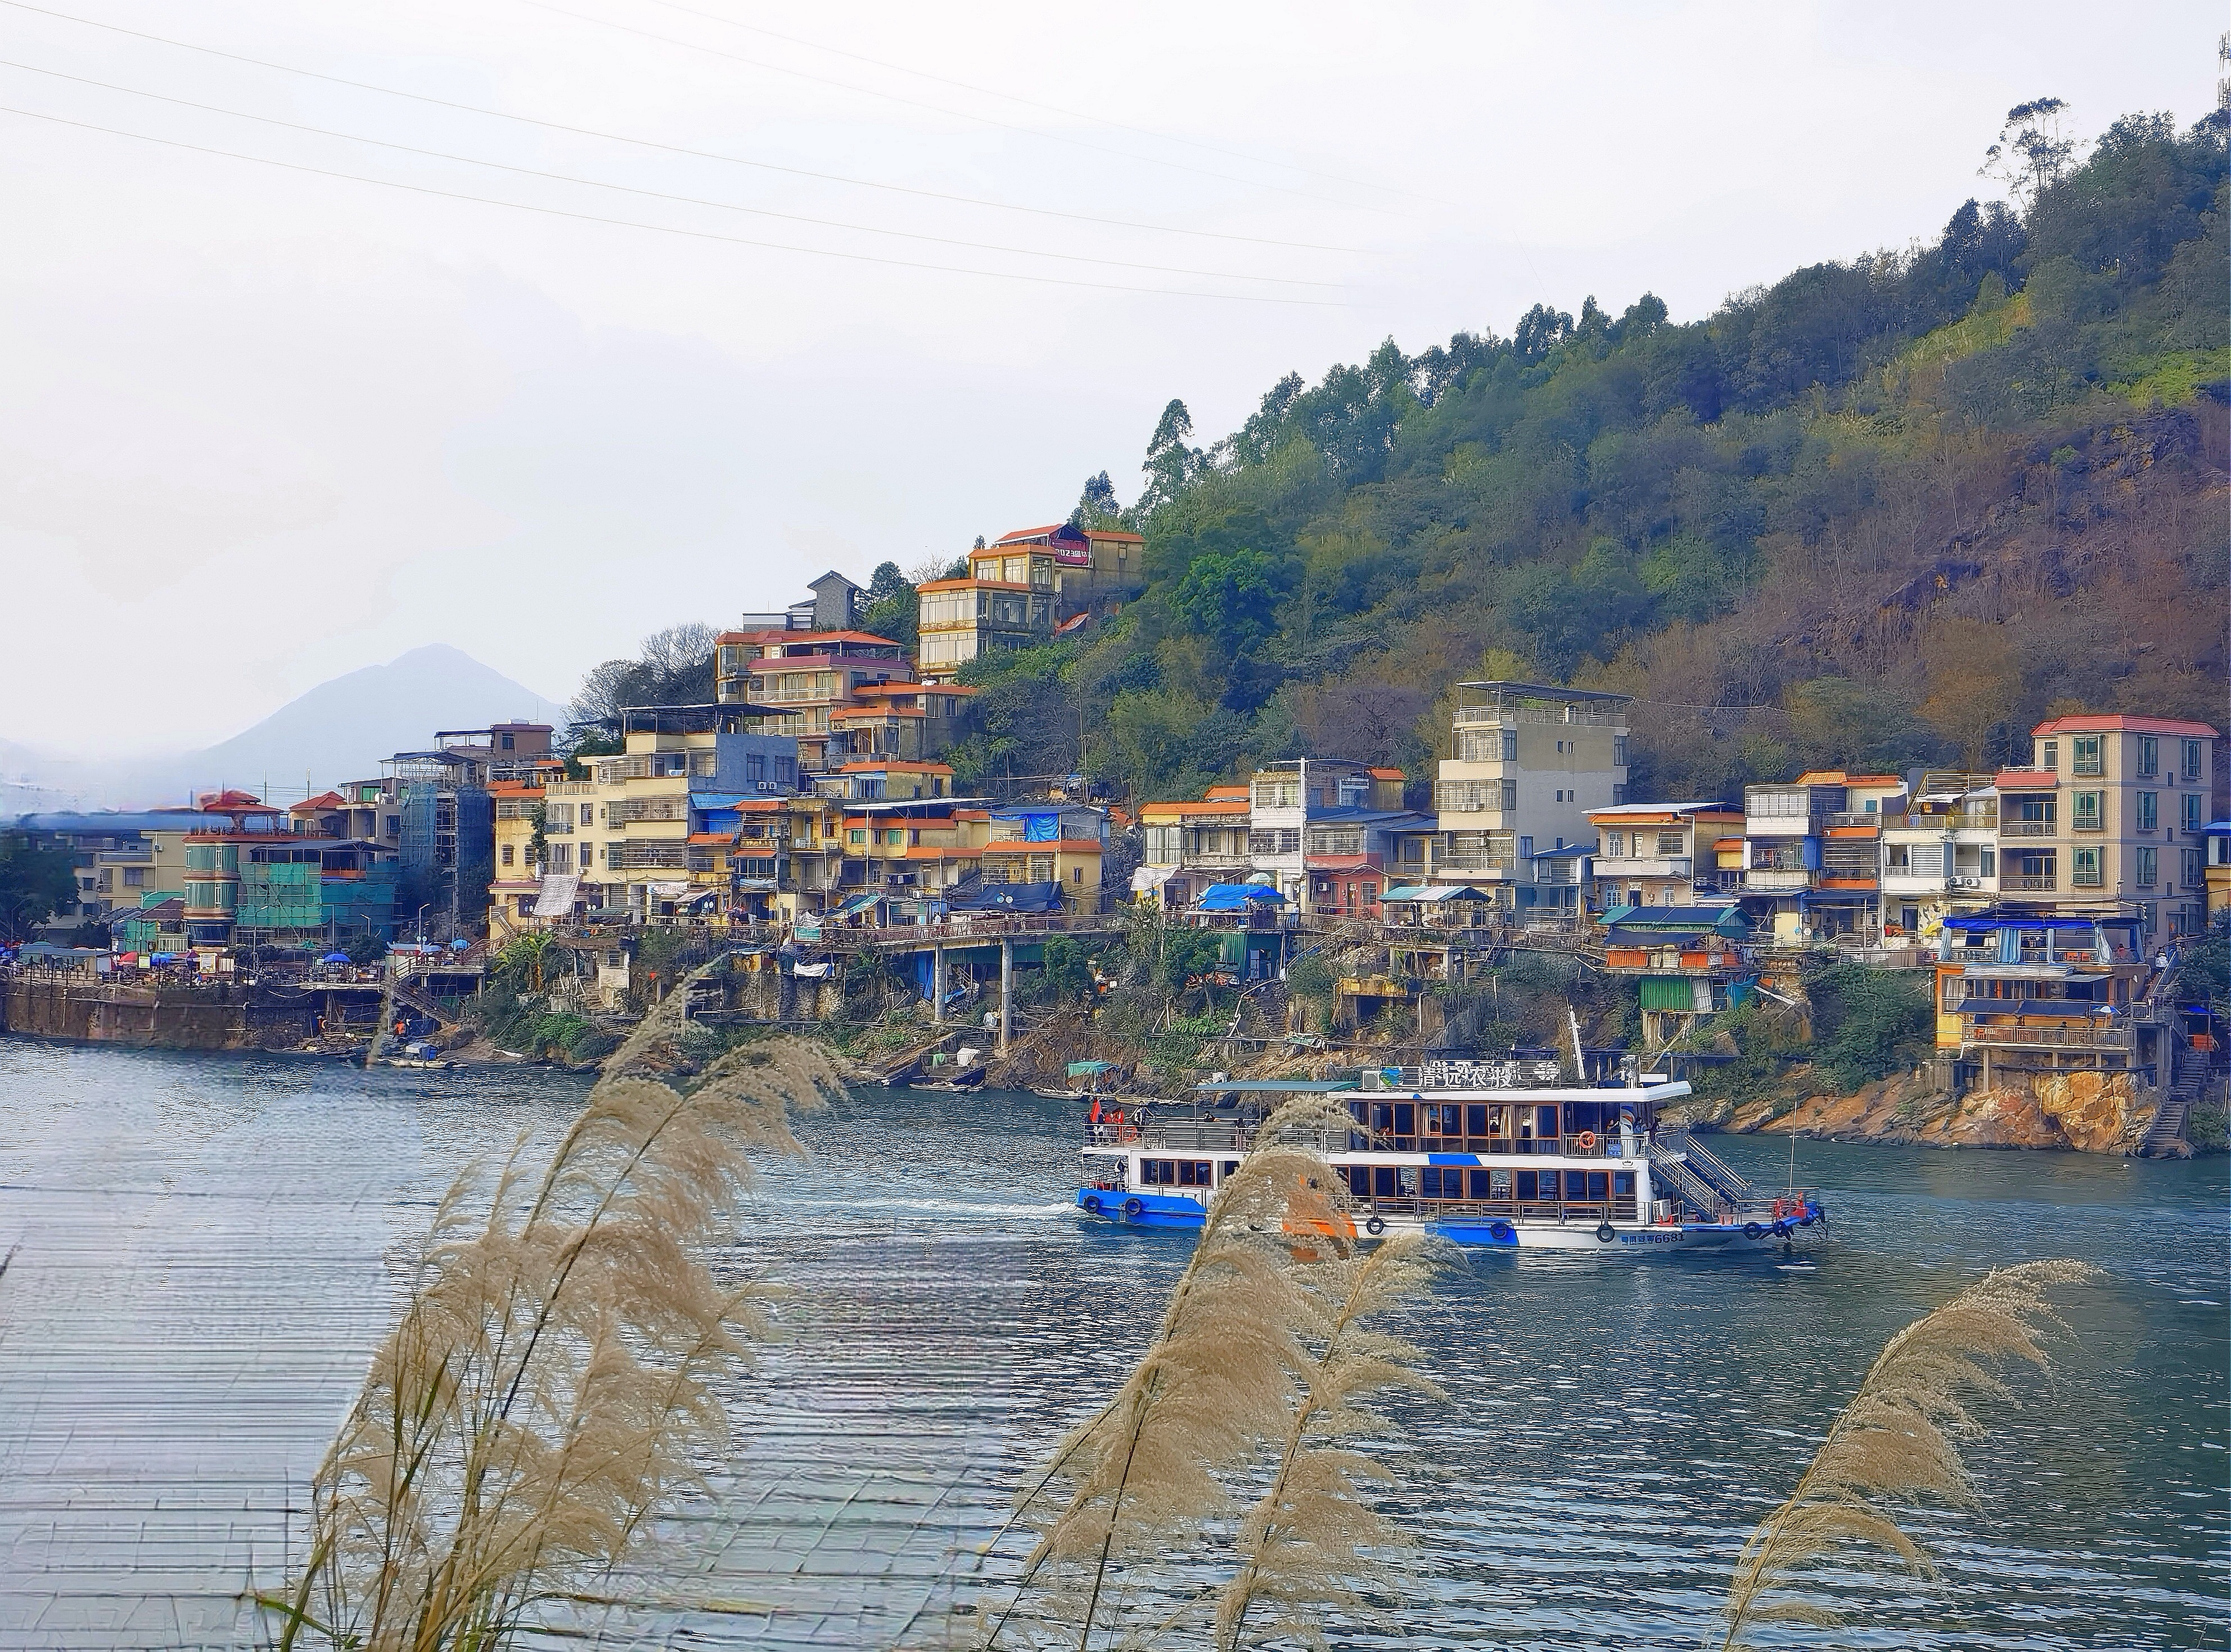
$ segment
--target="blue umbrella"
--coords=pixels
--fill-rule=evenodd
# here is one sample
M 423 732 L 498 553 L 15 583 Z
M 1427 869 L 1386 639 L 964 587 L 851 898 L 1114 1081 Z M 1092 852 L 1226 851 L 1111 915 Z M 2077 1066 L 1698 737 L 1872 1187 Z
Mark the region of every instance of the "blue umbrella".
M 337 964 L 345 965 L 351 961 L 348 955 L 334 951 L 325 955 L 320 961 L 326 964 Z

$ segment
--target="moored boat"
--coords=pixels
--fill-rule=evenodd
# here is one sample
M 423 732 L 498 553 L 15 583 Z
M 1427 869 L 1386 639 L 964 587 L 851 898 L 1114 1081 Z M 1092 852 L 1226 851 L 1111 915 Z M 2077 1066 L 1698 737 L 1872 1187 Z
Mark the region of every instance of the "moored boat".
M 1271 1113 L 1290 1096 L 1316 1093 L 1348 1113 L 1348 1126 L 1313 1139 L 1346 1195 L 1322 1216 L 1360 1241 L 1421 1231 L 1464 1245 L 1519 1250 L 1569 1250 L 1632 1255 L 1678 1249 L 1789 1249 L 1798 1231 L 1827 1223 L 1820 1198 L 1794 1187 L 1779 1195 L 1757 1189 L 1680 1129 L 1660 1126 L 1659 1108 L 1691 1093 L 1685 1081 L 1561 1086 L 1554 1062 L 1429 1062 L 1407 1086 L 1370 1068 L 1355 1079 L 1206 1085 L 1192 1103 L 1159 1102 L 1086 1124 L 1078 1207 L 1088 1217 L 1140 1228 L 1199 1228 L 1218 1187 L 1236 1171 Z

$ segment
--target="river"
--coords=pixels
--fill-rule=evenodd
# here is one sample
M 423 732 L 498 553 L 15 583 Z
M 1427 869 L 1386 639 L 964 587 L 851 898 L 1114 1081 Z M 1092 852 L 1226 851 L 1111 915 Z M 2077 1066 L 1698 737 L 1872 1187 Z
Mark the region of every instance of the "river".
M 1446 1401 L 1408 1405 L 1395 1511 L 1420 1537 L 1417 1592 L 1397 1629 L 1346 1645 L 1691 1649 L 1704 1641 L 1731 1558 L 1750 1524 L 1787 1488 L 1886 1336 L 1995 1263 L 2064 1255 L 2097 1262 L 2107 1277 L 2073 1296 L 2050 1380 L 2020 1375 L 1969 1454 L 1984 1502 L 1914 1521 L 1944 1568 L 1941 1586 L 1866 1585 L 1849 1626 L 1788 1644 L 2043 1651 L 2223 1646 L 2230 1628 L 2226 1165 L 1801 1143 L 1798 1179 L 1823 1190 L 1835 1220 L 1814 1274 L 1711 1259 L 1476 1258 L 1409 1319 Z M 413 1073 L 0 1040 L 0 1253 L 16 1249 L 0 1285 L 0 1647 L 191 1647 L 249 1644 L 239 1591 L 284 1576 L 306 1481 L 391 1303 L 385 1258 L 460 1163 L 560 1129 L 585 1085 L 547 1071 Z M 1157 1316 L 1187 1242 L 1082 1226 L 1072 1216 L 1074 1109 L 1031 1097 L 868 1091 L 805 1122 L 811 1159 L 772 1169 L 753 1199 L 747 1256 L 790 1287 L 785 1333 L 736 1397 L 739 1449 L 714 1518 L 684 1529 L 691 1592 L 753 1604 L 741 1615 L 651 1614 L 607 1643 L 776 1648 L 938 1643 L 1010 1486 L 1061 1428 L 1116 1384 Z M 1780 1184 L 1788 1144 L 1741 1137 L 1714 1143 L 1737 1168 Z

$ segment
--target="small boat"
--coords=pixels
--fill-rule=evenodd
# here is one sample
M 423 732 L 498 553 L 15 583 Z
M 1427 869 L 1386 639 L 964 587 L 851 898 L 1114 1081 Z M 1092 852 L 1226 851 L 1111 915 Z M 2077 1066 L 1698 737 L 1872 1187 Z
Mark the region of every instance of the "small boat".
M 1660 1127 L 1659 1108 L 1691 1093 L 1685 1081 L 1564 1086 L 1522 1082 L 1521 1063 L 1428 1062 L 1414 1087 L 1388 1087 L 1388 1069 L 1366 1069 L 1355 1079 L 1204 1085 L 1193 1102 L 1135 1105 L 1119 1121 L 1087 1122 L 1082 1150 L 1086 1170 L 1075 1202 L 1085 1216 L 1120 1226 L 1199 1229 L 1216 1189 L 1235 1172 L 1271 1112 L 1294 1094 L 1319 1094 L 1346 1109 L 1349 1124 L 1312 1141 L 1338 1180 L 1319 1210 L 1300 1218 L 1307 1229 L 1365 1242 L 1399 1233 L 1426 1233 L 1464 1245 L 1507 1250 L 1565 1250 L 1630 1257 L 1674 1249 L 1786 1250 L 1798 1230 L 1826 1226 L 1826 1208 L 1814 1192 L 1762 1192 L 1680 1129 Z

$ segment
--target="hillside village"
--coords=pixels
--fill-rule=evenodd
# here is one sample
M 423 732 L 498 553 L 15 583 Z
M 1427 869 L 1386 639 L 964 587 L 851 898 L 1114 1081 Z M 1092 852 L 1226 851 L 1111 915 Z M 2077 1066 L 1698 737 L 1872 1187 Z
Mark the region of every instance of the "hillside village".
M 860 587 L 832 572 L 787 611 L 748 616 L 717 637 L 710 703 L 626 707 L 565 750 L 548 723 L 452 730 L 285 810 L 230 790 L 185 809 L 23 816 L 8 829 L 23 844 L 68 861 L 73 888 L 13 958 L 17 977 L 99 993 L 294 978 L 315 1024 L 279 1019 L 242 1041 L 385 1035 L 430 1055 L 472 1023 L 465 1004 L 522 955 L 573 960 L 550 1003 L 584 1026 L 642 1010 L 693 964 L 723 959 L 705 1009 L 716 1024 L 893 1020 L 944 1052 L 943 1025 L 979 1026 L 993 1064 L 1051 1019 L 1083 1054 L 1093 1021 L 1044 989 L 1065 959 L 1090 958 L 1086 1007 L 1117 984 L 1102 967 L 1142 920 L 1208 939 L 1187 971 L 1198 1062 L 1416 1061 L 1457 1053 L 1631 1064 L 1710 1081 L 1743 1054 L 1723 1029 L 1782 1010 L 1809 1034 L 1810 983 L 1839 966 L 1896 976 L 1927 1009 L 1914 1070 L 1941 1097 L 2014 1092 L 2112 1116 L 2060 1119 L 2063 1136 L 2121 1149 L 2175 1145 L 2223 1047 L 2204 992 L 2181 984 L 2182 952 L 2231 910 L 2231 843 L 2217 729 L 2189 719 L 2118 713 L 2060 714 L 2035 725 L 2024 758 L 1990 771 L 1810 770 L 1710 800 L 1636 794 L 1628 695 L 1513 680 L 1451 684 L 1447 752 L 1429 778 L 1332 752 L 1271 762 L 1193 798 L 1118 798 L 1088 775 L 1013 777 L 968 789 L 945 759 L 972 727 L 967 661 L 1104 623 L 1136 589 L 1140 536 L 1059 524 L 1010 533 L 970 553 L 967 573 L 919 587 L 915 648 L 860 629 Z M 1501 1008 L 1525 979 L 1558 984 L 1570 1031 Z

